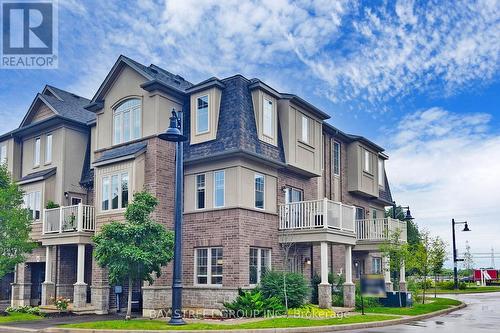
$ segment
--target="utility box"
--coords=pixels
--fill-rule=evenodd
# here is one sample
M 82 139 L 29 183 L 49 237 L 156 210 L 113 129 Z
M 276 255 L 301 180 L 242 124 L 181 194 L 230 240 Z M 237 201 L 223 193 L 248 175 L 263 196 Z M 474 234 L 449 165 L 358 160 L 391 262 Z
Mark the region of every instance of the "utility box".
M 387 292 L 386 294 L 386 298 L 380 298 L 379 300 L 381 304 L 385 307 L 400 307 L 400 301 L 399 294 L 401 294 L 401 306 L 404 307 L 411 307 L 413 303 L 412 294 L 407 292 L 399 292 L 393 291 L 395 292 Z

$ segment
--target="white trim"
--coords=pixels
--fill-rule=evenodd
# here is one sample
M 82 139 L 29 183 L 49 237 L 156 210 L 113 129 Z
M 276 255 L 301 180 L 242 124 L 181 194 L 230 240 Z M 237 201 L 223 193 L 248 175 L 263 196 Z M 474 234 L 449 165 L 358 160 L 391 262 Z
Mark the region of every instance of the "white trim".
M 123 171 L 119 171 L 107 174 L 101 176 L 98 190 L 99 204 L 99 212 L 105 213 L 122 211 L 126 209 L 126 207 L 122 207 L 122 192 L 123 176 L 127 175 L 128 202 L 130 202 L 130 195 L 131 191 L 130 180 L 130 172 L 122 170 Z M 116 176 L 118 179 L 118 203 L 117 208 L 112 208 L 112 202 L 113 198 L 112 194 L 113 190 L 113 185 L 112 178 Z M 104 179 L 109 179 L 108 196 L 108 209 L 103 209 L 103 205 L 104 199 L 103 193 Z
M 273 140 L 275 139 L 274 126 L 275 121 L 274 104 L 273 100 L 264 96 L 263 95 L 262 106 L 262 135 L 267 137 Z M 270 126 L 269 124 L 271 133 L 266 133 L 265 128 L 266 130 L 266 120 L 265 113 L 266 107 L 265 109 L 266 102 L 269 102 L 271 106 L 270 115 L 270 122 L 271 120 Z
M 250 246 L 249 249 L 249 277 L 248 275 L 249 281 L 249 285 L 251 286 L 255 286 L 261 282 L 262 270 L 262 252 L 267 250 L 268 254 L 268 259 L 266 265 L 269 270 L 271 269 L 271 249 L 269 248 L 264 248 L 260 247 Z M 251 283 L 250 280 L 250 273 L 251 275 L 250 266 L 250 262 L 251 258 L 250 253 L 253 250 L 257 250 L 257 282 L 255 283 Z
M 47 133 L 45 139 L 45 153 L 44 164 L 47 165 L 52 163 L 53 151 L 53 134 L 51 133 Z M 49 152 L 50 150 L 50 154 L 49 156 Z M 49 142 L 49 140 L 50 141 L 50 145 Z
M 135 96 L 130 96 L 121 100 L 112 107 L 112 144 L 117 145 L 139 139 L 142 137 L 142 126 L 143 121 L 142 116 L 143 110 L 143 102 L 141 97 Z M 139 112 L 139 132 L 137 137 L 134 136 L 135 123 L 134 120 L 136 112 Z M 138 101 L 138 103 L 124 108 L 120 110 L 123 105 L 130 101 Z M 118 124 L 120 132 L 118 138 L 116 142 L 116 131 L 117 127 Z M 126 141 L 124 135 L 126 127 L 128 127 L 128 138 Z M 128 114 L 128 126 L 126 126 L 124 119 L 126 114 Z M 118 117 L 118 123 L 117 125 L 115 121 Z
M 34 140 L 33 159 L 33 165 L 34 167 L 38 167 L 40 166 L 41 152 L 41 137 L 35 137 Z M 37 142 L 38 144 L 38 153 L 37 150 Z
M 207 174 L 205 173 L 198 173 L 200 174 L 195 174 L 195 179 L 194 183 L 195 191 L 195 210 L 203 210 L 207 208 Z M 200 176 L 203 175 L 204 177 L 204 184 L 203 188 L 204 192 L 204 199 L 203 208 L 199 208 L 198 205 L 198 176 Z
M 204 95 L 197 96 L 195 99 L 195 135 L 200 135 L 205 134 L 210 132 L 210 112 L 211 114 L 210 107 L 210 94 L 202 94 Z M 198 131 L 198 100 L 206 96 L 207 98 L 207 130 L 205 131 Z
M 337 141 L 334 141 L 333 143 L 332 156 L 332 174 L 336 176 L 340 176 L 341 170 L 341 143 Z M 336 144 L 338 147 L 338 173 L 335 173 L 335 148 Z
M 266 205 L 265 204 L 265 196 L 266 178 L 265 174 L 254 172 L 254 208 L 261 210 L 265 210 Z M 262 177 L 263 181 L 263 191 L 262 189 L 263 197 L 263 203 L 262 207 L 257 207 L 256 202 L 256 198 L 257 190 L 256 181 L 258 177 Z
M 6 164 L 7 162 L 8 148 L 7 143 L 3 143 L 5 144 L 0 144 L 0 164 Z
M 224 250 L 222 246 L 214 246 L 212 247 L 202 247 L 194 248 L 194 278 L 193 282 L 194 286 L 217 286 L 221 287 L 223 284 L 215 284 L 211 283 L 212 279 L 212 267 L 211 263 L 212 255 L 212 249 L 222 249 L 222 260 L 224 260 Z M 198 250 L 207 250 L 207 275 L 206 273 L 207 282 L 206 284 L 198 283 L 198 278 L 200 275 L 198 275 Z M 223 280 L 224 274 L 224 268 L 223 269 L 223 273 L 221 276 Z M 202 274 L 201 277 L 206 277 Z M 222 266 L 225 267 L 223 262 Z
M 309 144 L 309 118 L 303 114 L 301 114 L 302 119 L 301 122 L 301 141 L 307 144 Z
M 225 182 L 226 184 L 225 170 L 218 170 L 213 172 L 213 184 L 214 190 L 213 195 L 214 193 L 213 202 L 213 206 L 214 208 L 218 208 L 225 207 L 225 199 L 226 189 Z M 223 186 L 223 201 L 222 205 L 216 205 L 217 198 L 216 195 L 217 188 L 216 179 L 216 174 L 222 172 L 223 176 L 223 181 L 224 179 Z

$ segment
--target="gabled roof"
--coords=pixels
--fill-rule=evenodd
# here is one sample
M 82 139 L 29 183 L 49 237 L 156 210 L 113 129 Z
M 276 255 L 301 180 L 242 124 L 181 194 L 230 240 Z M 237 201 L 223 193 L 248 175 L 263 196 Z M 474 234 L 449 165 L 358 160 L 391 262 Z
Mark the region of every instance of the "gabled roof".
M 134 60 L 122 55 L 120 55 L 96 93 L 88 105 L 86 105 L 86 109 L 92 111 L 96 111 L 102 108 L 102 100 L 105 93 L 113 83 L 116 78 L 123 67 L 128 66 L 143 76 L 148 80 L 142 87 L 147 90 L 150 87 L 156 89 L 160 86 L 178 93 L 184 94 L 187 88 L 191 87 L 193 83 L 191 83 L 180 76 L 167 71 L 153 64 L 146 66 Z
M 345 133 L 332 125 L 326 122 L 323 122 L 323 129 L 327 132 L 329 133 L 337 136 L 348 142 L 360 141 L 361 142 L 375 150 L 380 153 L 381 153 L 386 150 L 385 149 L 366 138 L 362 136 Z M 385 159 L 387 159 L 385 154 L 382 154 Z
M 19 185 L 30 183 L 47 179 L 56 173 L 56 167 L 52 168 L 31 173 L 21 178 L 18 182 Z
M 37 110 L 41 102 L 53 111 L 55 115 L 84 124 L 95 119 L 95 115 L 82 107 L 88 104 L 89 100 L 85 98 L 58 88 L 48 85 L 44 89 L 42 93 L 38 93 L 29 108 L 19 127 L 19 129 L 27 125 L 33 115 Z
M 384 187 L 383 189 L 379 187 L 379 195 L 378 199 L 383 201 L 389 205 L 393 203 L 392 193 L 391 192 L 387 176 L 384 169 Z

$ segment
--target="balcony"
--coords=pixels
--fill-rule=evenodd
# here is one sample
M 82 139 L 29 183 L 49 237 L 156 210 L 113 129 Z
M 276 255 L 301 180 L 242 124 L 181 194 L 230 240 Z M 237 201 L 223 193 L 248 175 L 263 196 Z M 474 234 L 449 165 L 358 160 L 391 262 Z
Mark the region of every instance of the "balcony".
M 355 245 L 355 207 L 326 199 L 321 200 L 305 201 L 279 205 L 279 219 L 280 241 L 285 242 L 291 238 L 295 242 L 305 242 L 328 241 L 335 243 Z
M 50 209 L 44 209 L 43 218 L 42 241 L 42 245 L 76 244 L 79 243 L 90 243 L 90 238 L 95 231 L 95 223 L 94 206 L 79 204 L 78 205 L 66 206 Z
M 400 237 L 400 241 L 407 242 L 407 231 L 406 222 L 390 218 L 380 218 L 378 219 L 370 219 L 356 220 L 356 234 L 357 244 L 354 250 L 377 250 L 380 244 L 387 240 L 389 236 L 397 230 L 401 231 Z

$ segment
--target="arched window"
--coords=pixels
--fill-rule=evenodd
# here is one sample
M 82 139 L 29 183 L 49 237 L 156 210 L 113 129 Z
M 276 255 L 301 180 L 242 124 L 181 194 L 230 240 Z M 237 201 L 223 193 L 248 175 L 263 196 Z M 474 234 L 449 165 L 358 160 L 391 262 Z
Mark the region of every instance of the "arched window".
M 137 98 L 133 98 L 125 100 L 114 109 L 113 120 L 113 144 L 117 144 L 140 138 L 141 136 L 141 100 Z

